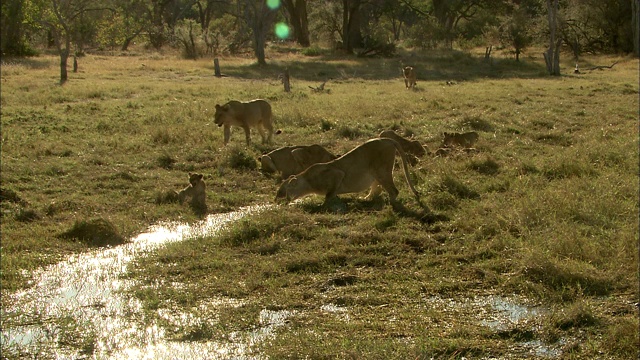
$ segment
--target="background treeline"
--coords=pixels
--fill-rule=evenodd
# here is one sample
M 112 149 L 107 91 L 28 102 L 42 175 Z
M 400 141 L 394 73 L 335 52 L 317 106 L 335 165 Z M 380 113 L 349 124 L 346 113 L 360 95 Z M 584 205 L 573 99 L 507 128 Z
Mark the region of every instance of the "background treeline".
M 512 50 L 516 57 L 528 46 L 549 43 L 549 7 L 557 7 L 557 38 L 577 56 L 581 53 L 621 52 L 638 54 L 638 0 L 283 0 L 3 0 L 1 12 L 1 51 L 3 56 L 28 56 L 45 47 L 59 50 L 60 55 L 81 54 L 88 49 L 126 51 L 135 40 L 154 50 L 169 46 L 181 49 L 187 58 L 252 51 L 259 63 L 264 63 L 264 48 L 267 41 L 278 40 L 273 30 L 276 23 L 286 23 L 290 29 L 288 39 L 311 51 L 327 48 L 336 49 L 362 56 L 392 55 L 397 45 L 420 48 L 494 46 Z

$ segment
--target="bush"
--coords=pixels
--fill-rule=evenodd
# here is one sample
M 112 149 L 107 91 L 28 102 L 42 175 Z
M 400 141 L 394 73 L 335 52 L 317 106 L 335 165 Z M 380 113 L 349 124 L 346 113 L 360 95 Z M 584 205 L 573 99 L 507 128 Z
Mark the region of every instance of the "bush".
M 59 235 L 60 238 L 77 240 L 91 247 L 99 247 L 120 245 L 128 242 L 124 237 L 119 234 L 113 225 L 108 221 L 100 218 L 86 221 L 76 221 L 71 229 Z
M 227 155 L 227 161 L 228 166 L 234 169 L 241 170 L 253 170 L 257 169 L 257 163 L 255 157 L 244 149 L 237 146 L 233 146 L 229 151 Z

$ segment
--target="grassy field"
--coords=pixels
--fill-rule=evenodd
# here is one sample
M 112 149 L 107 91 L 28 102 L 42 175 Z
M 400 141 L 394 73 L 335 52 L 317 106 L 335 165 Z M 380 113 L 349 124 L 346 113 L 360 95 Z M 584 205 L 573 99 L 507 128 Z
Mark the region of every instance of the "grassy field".
M 221 234 L 169 245 L 135 262 L 127 275 L 140 285 L 131 293 L 143 301 L 147 321 L 161 321 L 159 309 L 199 316 L 199 306 L 217 296 L 243 300 L 243 306 L 229 306 L 214 318 L 204 318 L 197 328 L 165 323 L 171 338 L 182 341 L 224 340 L 231 332 L 255 328 L 262 309 L 288 310 L 294 314 L 269 343 L 256 346 L 255 352 L 274 358 L 419 358 L 546 357 L 521 348 L 522 343 L 538 342 L 558 350 L 563 358 L 629 359 L 636 356 L 638 345 L 638 230 L 638 59 L 612 56 L 585 57 L 581 61 L 582 74 L 572 74 L 573 63 L 565 62 L 564 77 L 546 77 L 540 51 L 518 63 L 503 55 L 486 64 L 480 54 L 456 52 L 406 53 L 395 59 L 346 59 L 326 55 L 307 57 L 285 48 L 271 49 L 267 67 L 255 67 L 253 59 L 220 58 L 224 78 L 214 78 L 212 59 L 182 60 L 171 54 L 89 55 L 79 59 L 79 69 L 64 86 L 58 86 L 57 58 L 47 56 L 2 62 L 1 265 L 2 296 L 30 286 L 30 271 L 95 247 L 91 236 L 67 236 L 85 224 L 104 223 L 117 243 L 162 220 L 197 221 L 201 216 L 186 205 L 158 202 L 164 192 L 186 186 L 189 172 L 204 173 L 210 214 L 273 201 L 279 182 L 260 173 L 256 156 L 280 146 L 318 143 L 340 155 L 390 127 L 420 140 L 432 153 L 438 148 L 444 131 L 476 131 L 481 135 L 475 151 L 424 157 L 410 173 L 431 214 L 425 217 L 399 172 L 395 175 L 401 201 L 411 212 L 394 213 L 385 195 L 371 202 L 360 199 L 365 194 L 343 195 L 346 213 L 324 210 L 320 196 L 272 209 L 235 223 Z M 212 123 L 216 104 L 263 97 L 272 103 L 278 130 L 272 145 L 260 145 L 258 133 L 253 134 L 254 145 L 246 147 L 242 130 L 233 131 L 230 144 L 223 148 L 222 130 Z M 513 298 L 545 310 L 525 324 L 499 329 L 484 326 L 464 310 L 465 301 L 495 297 Z M 401 62 L 414 64 L 418 70 L 417 90 L 407 91 L 400 76 Z M 293 91 L 285 93 L 278 77 L 288 67 Z M 609 70 L 586 69 L 619 61 Z M 324 93 L 309 90 L 327 80 Z M 438 305 L 442 298 L 453 305 L 448 309 Z

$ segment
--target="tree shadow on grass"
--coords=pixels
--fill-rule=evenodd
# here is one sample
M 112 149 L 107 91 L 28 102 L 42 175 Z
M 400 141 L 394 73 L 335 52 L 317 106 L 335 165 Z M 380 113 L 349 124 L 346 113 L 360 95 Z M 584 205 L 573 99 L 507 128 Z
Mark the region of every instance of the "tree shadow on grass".
M 370 80 L 380 80 L 401 79 L 401 66 L 406 62 L 415 67 L 418 75 L 418 81 L 464 81 L 482 78 L 538 78 L 547 76 L 545 67 L 542 62 L 529 61 L 517 61 L 510 59 L 495 59 L 488 61 L 483 57 L 474 55 L 467 52 L 454 50 L 432 50 L 409 55 L 404 54 L 391 58 L 360 58 L 353 56 L 336 56 L 330 54 L 306 58 L 302 61 L 296 60 L 291 61 L 273 60 L 260 67 L 257 63 L 240 65 L 228 65 L 222 62 L 221 66 L 226 76 L 248 79 L 261 79 L 270 78 L 275 79 L 287 69 L 292 79 L 298 80 L 323 82 L 327 80 L 340 81 L 351 79 Z M 403 59 L 410 57 L 409 61 Z

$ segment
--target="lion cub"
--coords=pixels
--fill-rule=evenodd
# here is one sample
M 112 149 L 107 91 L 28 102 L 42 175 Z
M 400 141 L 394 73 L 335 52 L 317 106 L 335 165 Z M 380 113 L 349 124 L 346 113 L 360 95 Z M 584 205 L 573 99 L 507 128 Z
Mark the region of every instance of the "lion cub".
M 407 156 L 409 163 L 413 166 L 417 163 L 418 159 L 422 157 L 427 154 L 427 150 L 423 146 L 418 140 L 410 140 L 398 135 L 395 131 L 391 130 L 384 130 L 379 134 L 378 138 L 389 138 L 396 141 L 403 149 Z
M 250 134 L 250 128 L 257 128 L 262 138 L 262 143 L 267 143 L 271 142 L 272 134 L 274 133 L 272 121 L 272 110 L 270 104 L 264 100 L 259 99 L 246 102 L 230 101 L 223 105 L 215 105 L 214 123 L 220 127 L 224 126 L 224 142 L 225 146 L 229 142 L 231 125 L 244 128 L 247 146 L 251 143 Z M 275 132 L 280 134 L 280 131 Z
M 472 148 L 478 139 L 480 135 L 476 132 L 458 133 L 453 133 L 443 132 L 444 139 L 443 140 L 442 147 L 449 148 L 458 146 L 467 149 Z
M 417 82 L 417 78 L 415 69 L 411 66 L 407 66 L 402 69 L 406 89 L 416 88 L 415 87 L 415 86 Z
M 180 202 L 183 203 L 186 197 L 191 197 L 191 204 L 194 209 L 202 210 L 202 211 L 206 210 L 206 186 L 203 180 L 203 175 L 195 173 L 189 173 L 189 186 L 177 193 L 177 197 Z
M 262 171 L 266 173 L 272 173 L 281 172 L 281 179 L 287 179 L 289 176 L 297 174 L 303 171 L 313 164 L 318 163 L 327 162 L 333 160 L 338 157 L 328 151 L 323 147 L 314 143 L 313 145 L 289 146 L 279 148 L 259 157 L 261 165 Z

